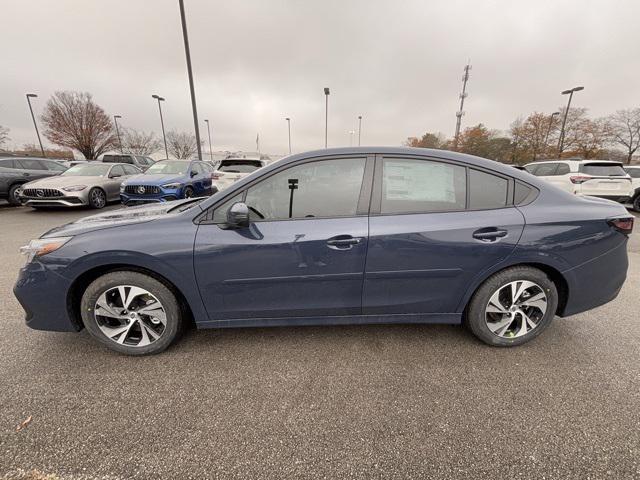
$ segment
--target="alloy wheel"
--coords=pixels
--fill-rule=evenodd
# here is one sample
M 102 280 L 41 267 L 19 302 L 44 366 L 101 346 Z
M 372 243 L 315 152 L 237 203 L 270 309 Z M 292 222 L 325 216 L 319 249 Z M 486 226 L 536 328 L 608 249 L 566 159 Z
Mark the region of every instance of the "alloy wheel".
M 91 198 L 91 203 L 94 207 L 99 208 L 105 207 L 106 201 L 105 195 L 103 191 L 99 189 L 95 189 L 90 192 Z
M 525 335 L 537 327 L 544 317 L 547 310 L 548 300 L 545 291 L 536 283 L 526 280 L 520 280 L 511 282 L 499 288 L 491 297 L 485 309 L 485 322 L 490 331 L 495 335 L 502 338 L 513 338 Z
M 105 291 L 99 296 L 94 308 L 94 316 L 96 323 L 104 335 L 112 341 L 119 344 L 132 347 L 142 347 L 152 344 L 162 336 L 166 329 L 167 319 L 165 310 L 158 298 L 148 291 L 140 287 L 128 285 L 119 285 Z

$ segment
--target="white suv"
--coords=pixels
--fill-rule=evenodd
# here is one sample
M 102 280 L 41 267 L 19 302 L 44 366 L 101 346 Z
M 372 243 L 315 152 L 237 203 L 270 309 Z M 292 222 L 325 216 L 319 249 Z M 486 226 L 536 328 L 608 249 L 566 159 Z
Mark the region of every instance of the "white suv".
M 631 177 L 623 168 L 622 163 L 613 161 L 595 160 L 550 160 L 531 163 L 525 166 L 525 170 L 571 193 L 578 195 L 594 196 L 608 199 L 623 203 L 629 201 L 633 193 Z
M 632 186 L 633 190 L 632 197 L 631 201 L 635 210 L 640 212 L 640 165 L 636 165 L 634 166 L 625 166 L 624 168 L 626 172 L 630 175 L 632 182 Z
M 223 190 L 238 180 L 263 167 L 266 165 L 266 161 L 261 159 L 231 158 L 221 160 L 212 176 L 214 182 L 219 191 Z

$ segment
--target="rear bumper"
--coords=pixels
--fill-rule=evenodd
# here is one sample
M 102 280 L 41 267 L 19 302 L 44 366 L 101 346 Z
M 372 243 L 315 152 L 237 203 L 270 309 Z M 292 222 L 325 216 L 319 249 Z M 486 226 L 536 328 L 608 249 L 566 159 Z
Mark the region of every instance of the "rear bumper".
M 607 303 L 616 298 L 626 279 L 628 266 L 627 240 L 620 243 L 620 245 L 604 254 L 569 270 L 562 272 L 569 286 L 566 305 L 559 316 L 569 316 L 589 310 Z
M 631 199 L 631 195 L 601 195 L 597 194 L 599 195 L 588 195 L 591 196 L 611 200 L 620 203 L 626 203 Z

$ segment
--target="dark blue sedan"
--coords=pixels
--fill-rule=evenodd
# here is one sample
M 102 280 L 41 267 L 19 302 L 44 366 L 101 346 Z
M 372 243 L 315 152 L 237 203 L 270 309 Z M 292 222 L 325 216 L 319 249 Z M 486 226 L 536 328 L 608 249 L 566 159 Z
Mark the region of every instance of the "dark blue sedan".
M 213 170 L 207 163 L 200 161 L 178 160 L 163 160 L 155 163 L 142 174 L 126 180 L 120 187 L 120 198 L 123 204 L 128 206 L 149 203 L 163 202 L 194 197 L 211 195 L 217 188 L 212 184 Z
M 577 197 L 512 167 L 476 157 L 438 150 L 399 148 L 348 148 L 323 150 L 287 157 L 256 172 L 207 199 L 191 199 L 98 214 L 52 230 L 23 248 L 28 260 L 13 290 L 26 312 L 27 326 L 42 330 L 77 331 L 85 327 L 98 341 L 119 352 L 136 355 L 160 352 L 177 339 L 182 328 L 192 320 L 198 328 L 384 323 L 465 323 L 478 338 L 492 346 L 520 346 L 540 334 L 555 316 L 571 316 L 615 299 L 627 276 L 627 240 L 634 222 L 623 206 L 604 199 Z

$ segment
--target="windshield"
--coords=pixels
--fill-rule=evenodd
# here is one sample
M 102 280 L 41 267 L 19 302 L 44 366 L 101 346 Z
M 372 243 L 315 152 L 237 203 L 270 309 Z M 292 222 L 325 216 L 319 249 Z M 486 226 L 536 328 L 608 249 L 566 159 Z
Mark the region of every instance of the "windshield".
M 610 163 L 591 163 L 587 164 L 583 164 L 580 168 L 581 172 L 589 175 L 598 176 L 625 176 L 626 173 L 620 164 Z
M 161 161 L 154 164 L 146 170 L 145 174 L 175 174 L 184 175 L 188 170 L 189 162 L 183 161 L 173 161 Z
M 107 165 L 100 163 L 85 163 L 83 164 L 74 165 L 61 174 L 63 176 L 102 176 L 106 175 L 112 165 Z
M 222 160 L 219 166 L 218 165 L 218 170 L 222 172 L 239 173 L 249 173 L 254 171 L 262 167 L 262 163 L 260 161 L 250 160 Z

